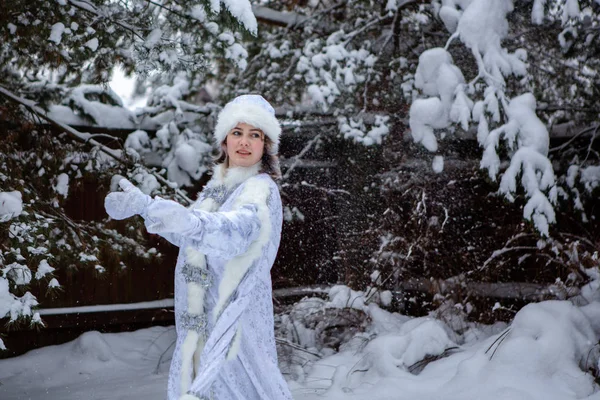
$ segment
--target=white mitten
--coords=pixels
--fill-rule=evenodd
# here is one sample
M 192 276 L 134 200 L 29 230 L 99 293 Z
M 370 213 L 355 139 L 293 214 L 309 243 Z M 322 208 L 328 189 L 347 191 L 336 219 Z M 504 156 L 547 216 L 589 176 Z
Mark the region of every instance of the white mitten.
M 113 192 L 108 194 L 105 199 L 105 208 L 108 214 L 112 219 L 119 220 L 125 219 L 135 215 L 144 213 L 148 206 L 152 202 L 152 198 L 144 193 L 129 181 L 126 179 L 121 179 L 119 185 L 124 192 Z
M 146 228 L 149 233 L 171 233 L 184 234 L 195 230 L 199 227 L 200 223 L 199 219 L 193 215 L 190 210 L 178 203 L 170 200 L 164 200 L 157 197 L 153 203 L 147 208 L 145 218 Z

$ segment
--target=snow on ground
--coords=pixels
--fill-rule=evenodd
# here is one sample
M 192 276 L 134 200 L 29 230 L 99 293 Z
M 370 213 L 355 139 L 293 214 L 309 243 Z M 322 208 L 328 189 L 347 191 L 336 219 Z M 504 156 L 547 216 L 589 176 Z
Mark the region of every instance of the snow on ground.
M 33 350 L 22 356 L 0 361 L 0 400 L 37 400 L 41 399 L 54 400 L 76 400 L 163 399 L 166 386 L 169 362 L 169 354 L 163 355 L 175 338 L 174 328 L 154 327 L 133 332 L 110 334 L 103 334 L 94 331 L 85 333 L 75 340 L 65 344 Z
M 594 302 L 580 308 L 566 301 L 548 301 L 524 307 L 515 317 L 511 325 L 482 326 L 468 323 L 460 334 L 450 329 L 448 321 L 427 317 L 413 318 L 385 311 L 374 304 L 365 305 L 360 298 L 360 292 L 337 290 L 328 302 L 321 299 L 306 299 L 296 304 L 290 313 L 280 317 L 280 321 L 294 324 L 297 337 L 305 349 L 286 347 L 293 350 L 292 357 L 279 357 L 295 400 L 340 399 L 400 400 L 600 400 L 600 389 L 591 374 L 584 372 L 591 368 L 598 369 L 598 341 L 600 337 L 600 303 Z M 0 400 L 83 400 L 126 399 L 161 400 L 165 398 L 168 368 L 175 336 L 173 327 L 155 327 L 128 333 L 104 334 L 89 331 L 70 343 L 33 350 L 22 356 L 0 361 Z M 366 328 L 343 342 L 338 351 L 318 346 L 318 325 L 312 329 L 300 327 L 298 313 L 314 312 L 319 306 L 323 310 L 357 310 L 368 316 Z M 351 308 L 339 302 L 342 294 L 352 301 Z M 428 356 L 437 356 L 437 360 L 427 363 L 421 361 Z

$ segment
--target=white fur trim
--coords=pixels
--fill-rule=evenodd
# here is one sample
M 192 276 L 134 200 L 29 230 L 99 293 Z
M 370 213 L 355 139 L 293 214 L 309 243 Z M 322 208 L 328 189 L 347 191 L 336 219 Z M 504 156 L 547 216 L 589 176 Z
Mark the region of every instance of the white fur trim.
M 192 208 L 210 212 L 215 211 L 217 210 L 219 205 L 218 204 L 214 199 L 210 198 L 206 198 L 201 202 L 197 202 L 193 204 Z
M 276 117 L 264 108 L 256 104 L 248 103 L 228 103 L 219 114 L 214 134 L 215 145 L 219 146 L 224 141 L 228 133 L 240 122 L 246 123 L 260 129 L 270 138 L 273 143 L 271 153 L 277 155 L 281 132 L 281 127 Z
M 198 375 L 199 370 L 201 354 L 202 354 L 205 344 L 205 338 L 201 335 L 199 335 L 198 340 L 196 345 L 196 349 L 193 356 L 194 376 Z
M 246 252 L 228 261 L 224 268 L 224 273 L 218 289 L 218 299 L 213 311 L 213 320 L 216 320 L 222 311 L 227 301 L 236 289 L 247 271 L 254 261 L 262 255 L 262 247 L 268 242 L 271 232 L 270 214 L 267 203 L 270 192 L 269 181 L 262 179 L 251 180 L 247 181 L 242 192 L 236 199 L 233 208 L 234 210 L 245 204 L 256 204 L 258 211 L 258 215 L 261 225 L 258 238 L 251 244 Z
M 205 256 L 204 254 L 196 250 L 191 246 L 186 247 L 186 258 L 187 262 L 195 267 L 200 268 L 204 268 L 206 267 L 206 263 Z
M 248 167 L 232 167 L 226 168 L 224 172 L 224 176 L 222 182 L 226 187 L 231 188 L 237 185 L 258 174 L 261 168 L 261 164 L 260 162 Z M 221 164 L 220 168 L 224 168 Z
M 179 400 L 200 400 L 199 398 L 193 395 L 189 394 L 183 394 L 185 395 L 180 396 Z
M 187 297 L 188 299 L 187 310 L 189 314 L 200 315 L 204 313 L 204 300 L 205 290 L 203 286 L 199 284 L 190 281 L 187 285 L 188 292 Z
M 223 164 L 214 165 L 212 177 L 207 186 L 213 186 L 224 185 L 230 189 L 252 177 L 259 174 L 261 166 L 260 162 L 248 167 L 230 167 L 228 168 Z M 209 212 L 217 211 L 220 205 L 213 198 L 206 198 L 201 202 L 197 202 L 191 207 L 194 209 L 198 209 Z
M 204 338 L 197 332 L 192 330 L 188 330 L 182 346 L 181 355 L 182 353 L 182 367 L 180 384 L 182 393 L 186 392 L 189 388 L 192 382 L 189 377 L 191 372 L 192 380 L 196 373 L 200 355 L 204 346 Z M 204 314 L 205 288 L 197 283 L 189 282 L 187 285 L 187 312 L 194 315 L 200 315 Z M 190 246 L 186 248 L 186 261 L 196 268 L 206 268 L 206 263 L 205 256 Z
M 188 330 L 185 338 L 182 344 L 181 352 L 182 362 L 181 374 L 180 389 L 180 393 L 186 393 L 191 385 L 193 377 L 193 371 L 191 368 L 193 365 L 193 359 L 196 348 L 197 343 L 199 336 L 198 332 L 192 330 Z
M 261 163 L 257 163 L 249 167 L 227 167 L 223 164 L 216 165 L 213 169 L 213 175 L 210 183 L 214 185 L 224 185 L 228 188 L 232 188 L 237 185 L 258 174 L 261 167 Z

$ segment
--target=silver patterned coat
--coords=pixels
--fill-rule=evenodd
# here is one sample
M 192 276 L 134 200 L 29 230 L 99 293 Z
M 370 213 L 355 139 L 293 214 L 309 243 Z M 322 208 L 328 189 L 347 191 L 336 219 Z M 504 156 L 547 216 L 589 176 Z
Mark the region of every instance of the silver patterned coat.
M 286 383 L 278 367 L 273 327 L 272 289 L 270 273 L 279 246 L 282 223 L 282 206 L 277 186 L 267 174 L 258 174 L 258 167 L 224 169 L 217 165 L 211 179 L 194 205 L 188 209 L 170 200 L 147 198 L 142 211 L 148 231 L 159 234 L 180 248 L 175 274 L 175 310 L 177 338 L 169 375 L 168 400 L 216 399 L 223 400 L 284 400 L 292 398 Z

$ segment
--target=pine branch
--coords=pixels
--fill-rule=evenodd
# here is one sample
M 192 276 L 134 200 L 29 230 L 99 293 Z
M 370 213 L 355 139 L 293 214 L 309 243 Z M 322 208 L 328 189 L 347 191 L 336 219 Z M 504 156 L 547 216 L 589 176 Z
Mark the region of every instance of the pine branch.
M 173 187 L 173 184 L 153 170 L 148 169 L 144 166 L 138 165 L 122 157 L 119 152 L 104 145 L 93 139 L 93 135 L 80 132 L 67 125 L 60 122 L 48 116 L 47 112 L 36 105 L 33 101 L 25 99 L 16 95 L 2 86 L 0 86 L 0 94 L 12 101 L 24 106 L 34 114 L 42 118 L 51 124 L 65 131 L 71 137 L 76 140 L 85 144 L 90 144 L 95 147 L 119 163 L 128 167 L 139 166 L 145 168 L 147 172 L 153 175 L 161 183 L 173 189 L 177 196 L 189 204 L 194 203 L 180 190 Z
M 145 40 L 144 36 L 133 26 L 124 22 L 113 19 L 103 13 L 96 8 L 95 5 L 83 0 L 69 0 L 70 4 L 79 9 L 95 15 L 100 18 L 106 19 L 132 33 L 143 41 Z

